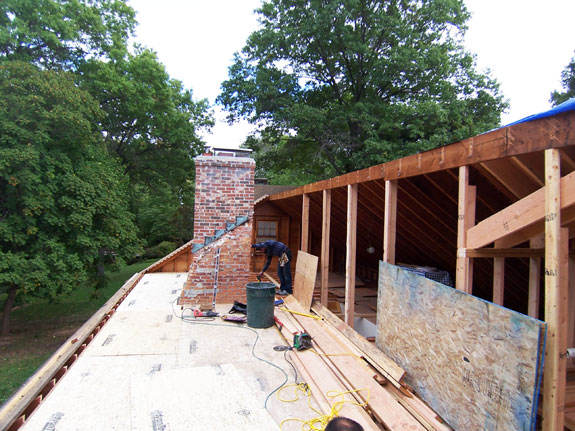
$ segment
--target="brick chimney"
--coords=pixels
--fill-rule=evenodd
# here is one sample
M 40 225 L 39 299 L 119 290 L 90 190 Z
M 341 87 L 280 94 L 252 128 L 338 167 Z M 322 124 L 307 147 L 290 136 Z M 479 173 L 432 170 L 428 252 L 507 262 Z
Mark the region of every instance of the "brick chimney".
M 254 193 L 254 181 L 255 161 L 248 157 L 204 156 L 196 157 L 196 188 L 194 212 L 194 230 L 192 262 L 186 283 L 179 302 L 194 305 L 207 305 L 212 303 L 217 268 L 217 303 L 232 303 L 236 300 L 245 302 L 246 286 L 249 277 Z M 216 257 L 219 248 L 219 266 Z

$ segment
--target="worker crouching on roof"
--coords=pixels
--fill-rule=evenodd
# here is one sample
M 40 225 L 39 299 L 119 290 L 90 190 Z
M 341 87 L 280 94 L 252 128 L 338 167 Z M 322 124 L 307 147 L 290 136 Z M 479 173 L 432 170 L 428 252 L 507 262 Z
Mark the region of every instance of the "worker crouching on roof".
M 286 245 L 281 242 L 270 240 L 261 243 L 253 244 L 251 247 L 258 250 L 263 249 L 267 259 L 262 270 L 259 274 L 260 278 L 270 265 L 273 256 L 277 256 L 279 260 L 278 271 L 278 276 L 280 280 L 280 288 L 279 295 L 285 296 L 293 293 L 291 270 L 291 261 L 292 257 L 290 249 Z

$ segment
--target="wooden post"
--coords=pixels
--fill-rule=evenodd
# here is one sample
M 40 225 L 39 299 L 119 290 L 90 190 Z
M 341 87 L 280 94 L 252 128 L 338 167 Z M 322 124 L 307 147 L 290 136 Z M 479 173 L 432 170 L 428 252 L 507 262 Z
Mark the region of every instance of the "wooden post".
M 547 149 L 545 153 L 545 281 L 545 320 L 547 324 L 547 341 L 545 355 L 543 397 L 543 431 L 562 431 L 564 424 L 564 407 L 566 368 L 566 318 L 565 313 L 566 299 L 566 290 L 562 291 L 566 285 L 562 280 L 568 275 L 564 273 L 566 260 L 568 230 L 561 228 L 560 163 L 559 149 Z
M 347 228 L 346 251 L 346 267 L 345 302 L 345 322 L 351 327 L 353 327 L 354 312 L 355 290 L 356 251 L 357 210 L 358 192 L 358 184 L 351 184 L 347 186 L 348 190 L 347 197 Z
M 568 311 L 567 315 L 568 321 L 568 347 L 575 348 L 575 255 L 569 255 L 569 263 L 568 294 L 569 295 L 568 302 Z M 567 366 L 573 368 L 571 367 L 575 367 L 575 358 L 570 357 Z
M 305 252 L 309 252 L 308 247 L 309 249 L 309 215 L 310 199 L 308 194 L 304 193 L 302 196 L 302 218 L 301 227 L 302 231 L 301 236 L 301 250 Z
M 540 296 L 541 259 L 540 257 L 530 257 L 529 278 L 528 308 L 528 315 L 534 318 L 539 318 Z M 530 240 L 530 248 L 543 248 L 545 244 L 545 237 L 543 235 Z
M 327 308 L 328 304 L 328 287 L 330 256 L 329 250 L 330 244 L 330 228 L 331 206 L 331 189 L 324 189 L 323 194 L 322 230 L 321 255 L 321 277 L 320 300 L 321 304 Z
M 505 257 L 495 257 L 494 260 L 493 288 L 493 296 L 492 303 L 503 306 L 504 300 L 504 287 L 505 265 Z
M 476 187 L 469 185 L 469 166 L 461 166 L 459 170 L 459 186 L 458 209 L 458 226 L 457 245 L 458 251 L 456 273 L 456 289 L 472 294 L 472 260 L 464 255 L 461 255 L 461 251 L 467 247 L 467 229 L 474 225 L 475 213 Z
M 385 182 L 385 199 L 384 222 L 383 253 L 383 261 L 387 262 L 391 264 L 395 264 L 396 225 L 397 201 L 397 196 L 398 182 L 389 180 Z

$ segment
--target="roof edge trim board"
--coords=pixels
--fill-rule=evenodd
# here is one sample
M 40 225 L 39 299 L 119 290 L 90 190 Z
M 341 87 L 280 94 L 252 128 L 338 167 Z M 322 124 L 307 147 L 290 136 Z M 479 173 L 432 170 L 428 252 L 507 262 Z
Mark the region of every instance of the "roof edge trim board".
M 85 347 L 113 313 L 118 306 L 138 283 L 148 270 L 146 269 L 135 274 L 87 321 L 35 372 L 0 408 L 0 429 L 5 430 L 18 428 L 10 428 L 25 414 L 32 414 L 26 410 L 52 381 L 58 382 L 58 374 L 62 368 L 83 351 Z
M 394 180 L 416 176 L 505 157 L 540 151 L 550 148 L 558 148 L 575 145 L 575 134 L 569 132 L 575 128 L 575 111 L 569 110 L 555 115 L 498 129 L 441 147 L 335 177 L 302 186 L 292 190 L 271 194 L 269 198 L 272 201 L 298 196 L 304 193 L 311 193 L 345 186 L 359 182 L 378 180 Z

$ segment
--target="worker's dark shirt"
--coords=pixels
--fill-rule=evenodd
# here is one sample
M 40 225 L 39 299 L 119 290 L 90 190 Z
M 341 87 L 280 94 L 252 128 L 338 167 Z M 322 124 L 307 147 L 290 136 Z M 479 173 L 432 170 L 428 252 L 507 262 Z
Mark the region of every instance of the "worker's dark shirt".
M 261 272 L 265 272 L 270 265 L 273 256 L 280 256 L 284 253 L 286 253 L 289 249 L 284 243 L 271 240 L 269 240 L 261 243 L 255 244 L 255 248 L 258 249 L 265 248 L 265 252 L 267 260 Z

